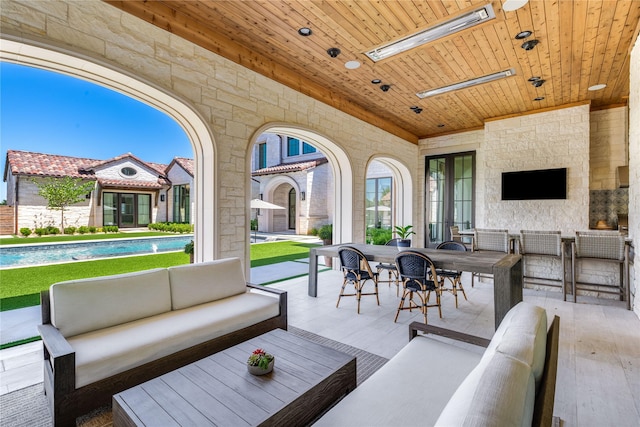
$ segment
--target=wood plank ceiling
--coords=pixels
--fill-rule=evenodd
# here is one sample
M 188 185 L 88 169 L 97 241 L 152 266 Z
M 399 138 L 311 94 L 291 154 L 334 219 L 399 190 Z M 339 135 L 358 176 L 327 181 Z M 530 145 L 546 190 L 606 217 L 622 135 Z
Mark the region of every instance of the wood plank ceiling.
M 365 0 L 349 1 L 327 0 L 275 0 L 229 1 L 181 0 L 177 1 L 105 0 L 110 4 L 197 44 L 213 52 L 414 143 L 420 138 L 479 128 L 489 119 L 555 108 L 569 104 L 590 102 L 593 109 L 626 105 L 629 94 L 629 53 L 637 36 L 640 19 L 640 0 L 532 0 L 516 11 L 504 11 L 502 0 Z M 446 20 L 467 10 L 490 2 L 497 17 L 493 20 L 376 63 L 365 57 L 364 52 Z M 515 69 L 515 76 L 420 100 L 415 93 L 510 69 Z M 534 39 L 540 41 L 533 50 L 524 50 L 521 43 Z M 525 29 L 533 33 L 527 39 L 516 40 L 514 36 Z M 345 62 L 357 60 L 363 65 L 356 69 L 346 69 Z M 546 81 L 536 88 L 527 80 L 537 76 Z M 301 27 L 311 28 L 312 34 L 308 38 L 297 34 Z M 335 58 L 329 57 L 327 50 L 334 47 L 342 52 Z M 588 86 L 606 84 L 603 90 L 589 91 Z M 391 86 L 386 92 L 379 89 L 384 83 Z M 419 107 L 423 111 L 417 115 L 410 107 Z M 380 79 L 381 84 L 372 84 L 373 79 Z

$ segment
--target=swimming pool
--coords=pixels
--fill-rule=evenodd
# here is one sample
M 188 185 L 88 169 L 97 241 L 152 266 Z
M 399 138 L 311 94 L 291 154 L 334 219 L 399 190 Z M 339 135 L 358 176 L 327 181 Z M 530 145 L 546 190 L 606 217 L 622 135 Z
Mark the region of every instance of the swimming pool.
M 120 239 L 80 242 L 13 246 L 9 247 L 0 247 L 0 268 L 28 266 L 97 259 L 120 256 L 149 254 L 184 250 L 184 246 L 193 239 L 193 235 L 182 235 L 178 236 L 128 239 Z

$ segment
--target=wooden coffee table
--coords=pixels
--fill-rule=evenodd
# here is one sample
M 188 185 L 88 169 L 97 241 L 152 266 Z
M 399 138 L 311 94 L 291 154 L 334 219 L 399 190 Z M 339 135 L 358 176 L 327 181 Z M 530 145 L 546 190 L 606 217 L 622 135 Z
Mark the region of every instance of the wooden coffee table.
M 274 330 L 122 392 L 113 396 L 113 426 L 240 426 L 263 425 L 295 426 L 308 424 L 356 387 L 356 364 L 355 357 L 312 342 L 283 330 Z M 274 372 L 261 376 L 250 375 L 245 364 L 249 356 L 255 348 L 262 348 L 275 356 Z

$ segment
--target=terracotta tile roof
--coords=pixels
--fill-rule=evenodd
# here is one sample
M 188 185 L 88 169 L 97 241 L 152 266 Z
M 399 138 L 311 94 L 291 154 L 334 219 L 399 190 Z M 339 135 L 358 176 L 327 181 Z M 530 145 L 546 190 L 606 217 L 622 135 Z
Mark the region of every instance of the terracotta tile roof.
M 121 180 L 105 179 L 97 179 L 100 186 L 104 188 L 118 188 L 141 189 L 159 189 L 163 188 L 163 184 L 168 181 L 160 179 L 156 182 L 150 181 Z
M 290 172 L 303 171 L 309 169 L 314 168 L 329 161 L 325 158 L 303 162 L 281 164 L 266 168 L 255 170 L 257 171 L 252 172 L 252 176 L 257 176 L 275 174 L 285 173 Z
M 57 177 L 70 176 L 76 178 L 95 179 L 92 172 L 86 172 L 90 166 L 99 161 L 94 159 L 72 157 L 23 151 L 13 150 L 8 150 L 5 174 L 10 173 L 14 175 L 20 175 L 50 177 Z
M 147 181 L 104 179 L 98 179 L 99 183 L 105 187 L 136 188 L 155 189 L 172 184 L 166 177 L 168 165 L 164 164 L 143 161 L 131 153 L 124 154 L 107 160 L 101 160 L 15 150 L 7 150 L 7 160 L 4 175 L 6 181 L 7 174 L 46 177 L 57 177 L 70 176 L 74 178 L 82 178 L 96 181 L 95 169 L 128 158 L 147 166 L 158 174 L 157 182 Z M 193 160 L 184 158 L 175 158 L 172 162 L 179 162 L 193 177 Z

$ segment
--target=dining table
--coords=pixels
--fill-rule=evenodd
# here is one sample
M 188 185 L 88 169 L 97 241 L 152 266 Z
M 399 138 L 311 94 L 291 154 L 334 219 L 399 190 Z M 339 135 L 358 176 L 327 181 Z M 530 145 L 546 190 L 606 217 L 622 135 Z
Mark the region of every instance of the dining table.
M 521 255 L 489 251 L 465 252 L 426 248 L 401 248 L 393 246 L 362 244 L 364 243 L 345 243 L 339 244 L 315 247 L 310 249 L 310 254 L 308 288 L 308 296 L 317 297 L 318 279 L 318 256 L 333 257 L 338 257 L 338 252 L 341 247 L 348 246 L 355 248 L 363 253 L 368 261 L 388 263 L 393 263 L 400 250 L 410 250 L 419 252 L 428 256 L 437 268 L 458 271 L 489 274 L 493 274 L 495 328 L 497 328 L 508 311 L 523 299 L 523 268 Z

